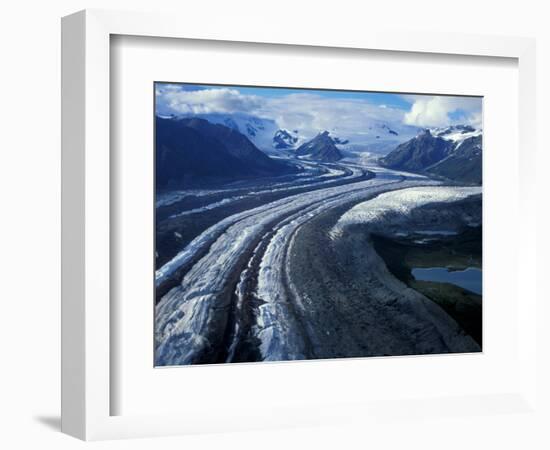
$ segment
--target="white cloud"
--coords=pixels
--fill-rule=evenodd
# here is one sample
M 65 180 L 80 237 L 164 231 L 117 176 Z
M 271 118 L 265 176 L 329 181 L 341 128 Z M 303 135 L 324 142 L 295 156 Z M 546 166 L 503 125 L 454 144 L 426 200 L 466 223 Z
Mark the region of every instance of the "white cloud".
M 356 99 L 328 98 L 320 95 L 309 93 L 293 94 L 282 97 L 274 98 L 266 102 L 260 112 L 262 116 L 272 118 L 281 128 L 298 129 L 303 136 L 314 136 L 320 131 L 327 130 L 337 136 L 345 137 L 356 143 L 364 141 L 366 136 L 370 136 L 374 139 L 378 134 L 382 137 L 395 138 L 388 134 L 387 130 L 381 130 L 381 125 L 386 124 L 400 133 L 411 133 L 410 127 L 403 127 L 403 110 L 389 107 L 381 108 L 376 104 L 370 103 L 364 100 Z
M 408 100 L 413 102 L 410 111 L 405 114 L 404 119 L 404 123 L 411 125 L 425 127 L 438 126 L 446 126 L 455 123 L 459 123 L 470 124 L 476 126 L 481 126 L 481 99 L 473 97 L 428 96 L 403 96 Z M 454 113 L 454 117 L 450 117 Z
M 470 114 L 465 122 L 475 127 L 476 128 L 482 128 L 483 126 L 483 118 L 481 109 L 481 107 L 479 111 L 475 111 Z
M 236 89 L 226 88 L 213 88 L 191 91 L 183 90 L 177 85 L 159 85 L 156 90 L 158 113 L 167 115 L 172 114 L 181 115 L 210 114 L 214 113 L 229 114 L 243 113 L 275 121 L 278 127 L 294 130 L 298 129 L 302 137 L 312 137 L 321 131 L 327 130 L 334 134 L 357 142 L 364 141 L 365 136 L 371 136 L 373 140 L 379 134 L 384 138 L 395 138 L 384 130 L 379 127 L 384 124 L 401 133 L 410 134 L 412 130 L 403 128 L 403 110 L 384 105 L 374 104 L 364 100 L 349 98 L 329 98 L 317 94 L 304 92 L 269 98 L 243 94 Z
M 408 95 L 401 96 L 412 104 L 410 111 L 385 104 L 372 103 L 360 98 L 339 98 L 329 97 L 311 92 L 303 92 L 274 97 L 265 97 L 243 94 L 238 89 L 223 87 L 198 90 L 182 90 L 181 85 L 173 84 L 157 85 L 156 95 L 159 114 L 193 115 L 200 114 L 243 114 L 273 120 L 279 128 L 298 130 L 302 137 L 309 138 L 324 130 L 330 131 L 333 135 L 348 139 L 354 143 L 359 143 L 410 138 L 417 133 L 418 127 L 450 125 L 453 121 L 450 116 L 452 114 L 455 122 L 481 124 L 481 101 L 477 98 Z M 381 129 L 384 124 L 399 134 L 398 138 L 386 129 Z
M 258 109 L 262 104 L 262 98 L 250 95 L 242 95 L 237 89 L 222 88 L 218 88 L 190 91 L 183 90 L 175 85 L 164 85 L 156 91 L 157 98 L 164 107 L 176 114 L 197 114 L 220 113 L 233 113 L 245 111 L 252 111 Z

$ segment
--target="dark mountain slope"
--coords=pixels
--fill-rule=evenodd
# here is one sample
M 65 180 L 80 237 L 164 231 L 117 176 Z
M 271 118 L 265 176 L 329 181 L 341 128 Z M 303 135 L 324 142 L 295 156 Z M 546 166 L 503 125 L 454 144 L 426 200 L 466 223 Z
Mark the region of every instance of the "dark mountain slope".
M 301 156 L 308 157 L 309 159 L 327 162 L 333 162 L 342 159 L 343 155 L 336 146 L 334 140 L 329 135 L 329 131 L 324 131 L 311 140 L 301 145 L 296 151 L 296 156 Z
M 380 160 L 381 164 L 386 167 L 399 170 L 412 171 L 421 171 L 445 158 L 448 154 L 454 145 L 452 141 L 448 141 L 440 137 L 433 136 L 429 130 L 425 130 L 422 134 L 400 145 L 386 156 Z
M 465 140 L 452 151 L 450 155 L 433 166 L 427 169 L 428 172 L 454 180 L 478 184 L 482 184 L 482 136 L 475 136 Z
M 196 130 L 204 135 L 217 140 L 225 146 L 229 154 L 237 158 L 247 165 L 251 170 L 259 175 L 269 175 L 281 172 L 289 171 L 290 167 L 280 161 L 274 160 L 269 157 L 257 148 L 247 137 L 236 130 L 220 124 L 213 124 L 204 119 L 193 118 L 179 120 L 183 125 Z
M 241 133 L 225 126 L 212 124 L 203 119 L 165 119 L 157 117 L 155 134 L 156 148 L 156 183 L 159 188 L 183 188 L 223 183 L 231 180 L 265 176 L 274 176 L 294 172 L 296 168 L 283 162 L 271 159 L 257 148 Z
M 400 145 L 387 155 L 379 160 L 380 164 L 388 168 L 413 172 L 423 172 L 467 183 L 482 184 L 482 137 L 479 133 L 472 136 L 456 137 L 447 140 L 440 136 L 449 135 L 452 131 L 456 136 L 457 130 L 463 135 L 467 133 L 471 135 L 476 130 L 466 126 L 454 126 L 446 130 L 438 132 L 434 135 L 429 130 L 425 130 L 422 134 Z

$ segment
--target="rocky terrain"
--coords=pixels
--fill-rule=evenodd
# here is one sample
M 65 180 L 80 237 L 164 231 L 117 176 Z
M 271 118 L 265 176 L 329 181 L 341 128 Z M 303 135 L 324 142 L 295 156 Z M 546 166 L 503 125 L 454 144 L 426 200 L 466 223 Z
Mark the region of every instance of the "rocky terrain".
M 337 148 L 335 140 L 331 137 L 328 131 L 324 131 L 311 140 L 303 144 L 297 148 L 295 154 L 299 157 L 304 157 L 308 159 L 327 162 L 333 162 L 342 159 L 342 154 L 338 148 Z
M 416 280 L 411 271 L 436 264 L 445 267 L 480 267 L 481 241 L 481 226 L 481 186 L 481 133 L 469 127 L 427 130 L 399 145 L 376 165 L 340 149 L 349 142 L 324 130 L 312 139 L 301 141 L 296 130 L 277 130 L 272 143 L 280 146 L 278 154 L 265 154 L 253 143 L 269 124 L 247 117 L 218 115 L 214 122 L 201 118 L 157 118 L 156 135 L 157 169 L 155 283 L 155 365 L 177 365 L 462 352 L 481 351 L 481 297 L 449 283 Z M 400 133 L 382 124 L 371 131 L 385 135 L 386 144 Z
M 414 138 L 397 146 L 394 150 L 380 159 L 380 164 L 389 168 L 414 172 L 428 173 L 434 176 L 439 176 L 456 181 L 474 184 L 482 184 L 482 132 L 470 126 L 458 125 L 444 128 L 426 129 Z
M 204 185 L 222 184 L 224 182 L 264 176 L 274 176 L 297 172 L 296 166 L 269 157 L 258 149 L 246 136 L 229 126 L 212 123 L 202 118 L 163 118 L 157 117 L 155 130 L 156 148 L 156 182 L 159 189 L 189 188 Z

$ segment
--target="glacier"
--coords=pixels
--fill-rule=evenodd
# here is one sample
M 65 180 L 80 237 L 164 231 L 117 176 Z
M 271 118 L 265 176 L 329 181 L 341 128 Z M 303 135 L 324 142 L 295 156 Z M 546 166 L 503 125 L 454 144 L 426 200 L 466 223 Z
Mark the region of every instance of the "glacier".
M 331 236 L 336 237 L 340 236 L 346 226 L 357 224 L 367 224 L 372 225 L 378 222 L 387 222 L 400 216 L 404 216 L 414 209 L 430 203 L 437 203 L 441 202 L 445 203 L 458 201 L 473 195 L 478 195 L 482 193 L 482 188 L 477 186 L 471 187 L 445 186 L 432 186 L 430 187 L 416 187 L 384 193 L 371 200 L 358 204 L 342 215 L 331 231 Z

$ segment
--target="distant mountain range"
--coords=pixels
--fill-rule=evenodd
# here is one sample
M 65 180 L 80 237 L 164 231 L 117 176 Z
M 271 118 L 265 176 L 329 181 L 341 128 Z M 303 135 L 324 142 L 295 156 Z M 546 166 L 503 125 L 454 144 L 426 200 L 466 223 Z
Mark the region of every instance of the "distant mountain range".
M 308 141 L 316 137 L 317 133 L 324 130 L 304 130 L 292 127 L 283 128 L 271 119 L 243 113 L 202 113 L 204 114 L 158 116 L 166 119 L 199 118 L 204 119 L 214 124 L 219 124 L 235 130 L 247 137 L 258 149 L 265 153 L 274 155 L 283 152 L 293 151 Z M 420 131 L 418 127 L 394 123 L 390 124 L 381 120 L 366 121 L 356 133 L 348 134 L 336 125 L 325 130 L 329 132 L 335 144 L 340 150 L 360 153 L 366 151 L 379 154 L 385 154 L 399 144 L 415 136 Z
M 299 170 L 289 162 L 267 156 L 254 142 L 262 141 L 265 149 L 268 134 L 270 151 L 291 151 L 297 158 L 328 162 L 335 162 L 348 155 L 354 144 L 348 145 L 350 140 L 334 136 L 326 130 L 309 140 L 304 139 L 297 130 L 277 129 L 273 121 L 266 121 L 251 116 L 233 117 L 226 115 L 207 115 L 210 120 L 200 117 L 181 118 L 175 117 L 156 117 L 156 167 L 157 185 L 161 188 L 183 188 L 224 183 L 231 180 L 290 174 Z M 413 138 L 399 144 L 385 156 L 378 160 L 381 165 L 392 169 L 431 174 L 467 183 L 482 184 L 482 131 L 467 125 L 456 125 L 443 128 L 426 129 Z M 384 124 L 376 128 L 377 133 L 382 131 L 392 136 L 398 136 L 398 132 Z
M 220 183 L 231 180 L 264 176 L 273 176 L 296 172 L 295 166 L 269 157 L 261 151 L 242 133 L 233 127 L 225 125 L 212 123 L 202 118 L 168 118 L 156 117 L 155 139 L 156 143 L 156 169 L 157 185 L 161 188 L 181 188 Z
M 482 184 L 482 131 L 467 125 L 456 125 L 444 128 L 427 129 L 414 138 L 397 146 L 393 151 L 379 160 L 380 164 L 389 168 L 414 172 L 426 172 L 433 175 L 441 176 L 458 181 L 477 184 Z

